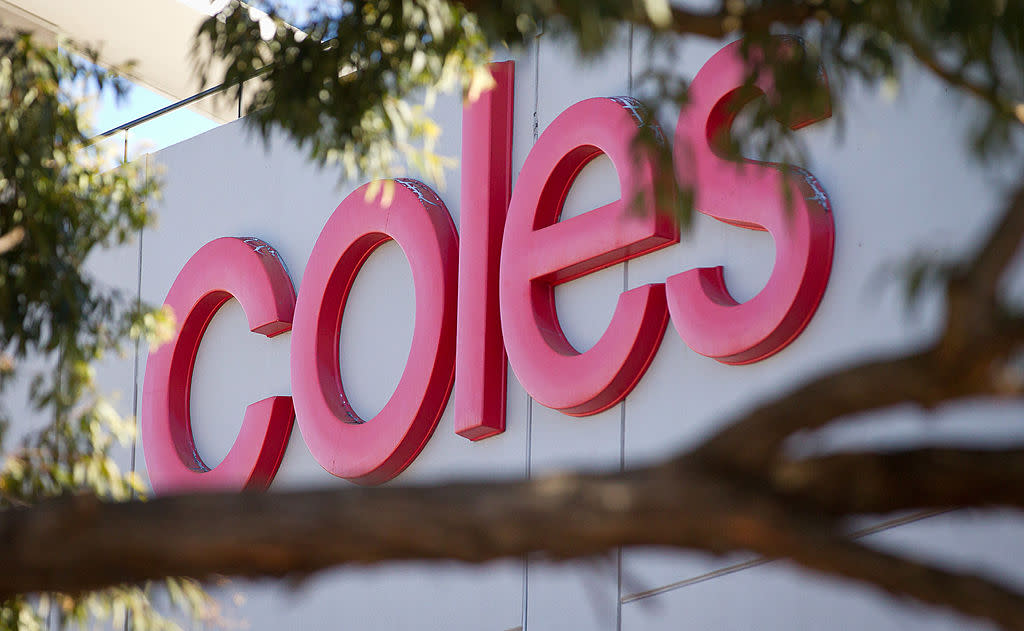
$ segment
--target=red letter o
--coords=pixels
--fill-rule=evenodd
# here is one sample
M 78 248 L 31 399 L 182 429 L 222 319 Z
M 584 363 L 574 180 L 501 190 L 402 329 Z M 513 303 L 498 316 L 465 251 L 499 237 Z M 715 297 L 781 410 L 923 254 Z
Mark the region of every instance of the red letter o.
M 363 484 L 378 484 L 393 478 L 414 460 L 432 433 L 447 403 L 454 376 L 455 320 L 458 249 L 456 231 L 446 207 L 428 186 L 413 180 L 403 179 L 394 181 L 394 197 L 390 204 L 367 199 L 365 184 L 347 197 L 329 218 L 312 251 L 297 297 L 291 353 L 291 380 L 298 425 L 307 446 L 318 463 L 331 474 Z M 365 422 L 355 413 L 345 396 L 341 380 L 338 351 L 341 320 L 348 294 L 360 267 L 374 249 L 393 238 L 404 252 L 411 267 L 415 290 L 416 317 L 409 358 L 396 390 L 380 413 Z

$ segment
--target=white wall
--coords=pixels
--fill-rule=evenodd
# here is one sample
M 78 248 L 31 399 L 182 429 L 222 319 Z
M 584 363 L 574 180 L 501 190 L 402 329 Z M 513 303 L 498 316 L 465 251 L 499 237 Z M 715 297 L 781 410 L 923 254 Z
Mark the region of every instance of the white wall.
M 533 402 L 509 371 L 507 432 L 474 444 L 454 434 L 450 408 L 423 452 L 392 484 L 432 482 L 461 476 L 520 477 L 573 467 L 628 468 L 694 444 L 724 418 L 821 371 L 867 355 L 917 345 L 938 325 L 936 302 L 926 299 L 915 312 L 906 310 L 895 265 L 915 254 L 948 255 L 960 252 L 983 231 L 1001 200 L 1012 169 L 984 171 L 964 149 L 971 108 L 951 101 L 947 90 L 923 74 L 913 74 L 893 101 L 855 85 L 842 97 L 843 123 L 833 118 L 801 131 L 810 151 L 807 165 L 831 195 L 837 238 L 831 281 L 817 314 L 800 338 L 778 355 L 750 366 L 727 366 L 690 352 L 670 326 L 652 367 L 625 403 L 586 419 L 570 418 Z M 455 565 L 400 564 L 326 572 L 294 588 L 276 583 L 236 583 L 224 592 L 246 594 L 243 606 L 226 605 L 225 616 L 246 619 L 253 629 L 304 628 L 501 630 L 512 629 L 748 629 L 833 628 L 922 629 L 986 628 L 861 588 L 810 575 L 781 562 L 746 566 L 749 555 L 720 558 L 663 550 L 626 550 L 599 560 L 559 565 L 511 560 L 474 569 Z M 164 194 L 156 209 L 160 222 L 142 238 L 141 298 L 159 304 L 183 264 L 200 246 L 219 236 L 258 236 L 278 249 L 297 288 L 314 241 L 334 208 L 359 182 L 338 184 L 335 173 L 319 172 L 283 140 L 267 151 L 237 121 L 155 154 L 150 162 L 163 170 Z M 699 265 L 725 264 L 728 284 L 740 298 L 754 295 L 767 279 L 773 257 L 771 237 L 698 217 L 693 230 L 676 245 L 558 287 L 556 296 L 562 327 L 581 351 L 595 342 L 609 321 L 619 292 Z M 720 45 L 687 43 L 674 58 L 648 54 L 643 43 L 626 32 L 608 54 L 589 65 L 574 59 L 568 46 L 541 35 L 517 60 L 513 173 L 518 173 L 536 137 L 564 108 L 587 97 L 626 95 L 649 63 L 666 64 L 691 77 Z M 268 395 L 290 393 L 288 363 L 290 333 L 269 339 L 248 333 L 240 307 L 232 301 L 218 313 L 204 339 L 195 370 L 192 409 L 197 446 L 211 465 L 223 457 L 238 431 L 245 405 Z M 399 247 L 391 243 L 372 255 L 360 275 L 345 315 L 340 352 L 347 392 L 364 417 L 380 410 L 398 381 L 411 340 L 414 304 L 410 270 Z M 1024 584 L 1024 575 L 1014 562 L 1024 524 L 1015 514 L 988 516 L 959 512 L 883 529 L 866 540 L 953 564 L 985 569 Z M 821 442 L 883 444 L 960 439 L 989 444 L 1023 437 L 1015 422 L 1024 405 L 945 408 L 929 418 L 910 408 L 886 413 L 865 428 L 838 428 L 819 437 Z M 611 162 L 600 159 L 585 168 L 566 203 L 565 218 L 591 209 L 619 196 Z M 348 484 L 325 473 L 311 457 L 296 428 L 273 488 Z M 459 156 L 461 111 L 458 98 L 446 98 L 436 108 L 444 131 L 440 152 Z M 460 174 L 456 170 L 435 185 L 458 226 Z M 658 117 L 670 135 L 678 112 L 665 108 Z

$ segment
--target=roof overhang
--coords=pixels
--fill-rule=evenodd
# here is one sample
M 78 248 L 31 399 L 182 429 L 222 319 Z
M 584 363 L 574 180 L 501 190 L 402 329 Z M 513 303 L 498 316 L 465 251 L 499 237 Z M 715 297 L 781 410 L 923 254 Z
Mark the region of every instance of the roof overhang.
M 75 0 L 73 10 L 69 10 L 69 0 L 0 0 L 0 24 L 33 33 L 44 41 L 54 43 L 60 37 L 67 37 L 71 42 L 98 49 L 103 66 L 119 66 L 131 61 L 134 65 L 124 74 L 133 81 L 173 101 L 179 101 L 195 94 L 201 89 L 190 59 L 194 36 L 202 20 L 209 16 L 209 0 Z M 236 118 L 238 106 L 223 98 L 207 98 L 188 106 L 193 110 L 218 122 L 225 122 Z

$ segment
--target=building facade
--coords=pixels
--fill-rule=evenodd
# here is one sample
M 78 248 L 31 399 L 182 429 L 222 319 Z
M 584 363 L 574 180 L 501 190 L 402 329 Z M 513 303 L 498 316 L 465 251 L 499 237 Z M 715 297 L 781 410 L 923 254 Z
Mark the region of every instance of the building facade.
M 387 484 L 431 484 L 464 478 L 519 479 L 570 469 L 615 471 L 654 461 L 695 444 L 735 414 L 829 368 L 893 349 L 912 349 L 929 339 L 941 325 L 937 297 L 928 293 L 909 309 L 899 267 L 915 254 L 937 257 L 959 254 L 983 233 L 1001 202 L 1010 174 L 976 164 L 965 141 L 972 111 L 924 72 L 912 72 L 895 96 L 853 84 L 833 106 L 838 113 L 798 132 L 808 148 L 806 167 L 827 194 L 834 233 L 831 267 L 820 302 L 796 337 L 750 364 L 723 363 L 696 353 L 670 322 L 647 368 L 624 401 L 578 418 L 541 404 L 516 376 L 515 363 L 507 374 L 504 432 L 474 442 L 456 433 L 455 407 L 449 400 L 430 438 L 406 468 L 389 472 Z M 588 629 L 594 630 L 857 628 L 896 629 L 983 629 L 981 624 L 890 598 L 882 593 L 741 554 L 723 558 L 663 549 L 625 549 L 598 559 L 556 564 L 532 558 L 483 565 L 407 563 L 338 568 L 299 583 L 237 581 L 214 590 L 223 598 L 225 618 L 246 621 L 253 629 L 302 628 L 511 630 Z M 283 137 L 265 146 L 239 120 L 140 159 L 163 180 L 163 196 L 153 204 L 159 220 L 132 248 L 96 257 L 97 272 L 152 304 L 160 304 L 195 252 L 220 237 L 256 238 L 272 247 L 301 298 L 314 248 L 334 212 L 363 182 L 339 182 L 338 172 L 318 169 Z M 581 353 L 600 344 L 624 292 L 661 282 L 685 270 L 722 265 L 727 288 L 739 303 L 752 300 L 767 288 L 783 244 L 769 235 L 699 215 L 678 242 L 559 284 L 554 289 L 555 313 L 568 342 Z M 510 161 L 513 187 L 519 187 L 532 151 L 559 116 L 589 98 L 638 96 L 640 76 L 653 64 L 694 77 L 727 43 L 685 43 L 672 52 L 651 49 L 627 31 L 599 60 L 581 61 L 569 45 L 542 34 L 514 59 Z M 340 374 L 350 408 L 371 426 L 399 386 L 415 342 L 416 314 L 423 310 L 408 252 L 391 240 L 374 249 L 359 270 L 345 304 L 338 346 Z M 215 469 L 237 440 L 246 406 L 267 397 L 293 395 L 296 330 L 269 337 L 253 334 L 238 301 L 230 300 L 218 309 L 198 345 L 189 400 L 195 446 L 205 463 Z M 1024 582 L 1015 559 L 1024 525 L 1017 516 L 957 512 L 857 524 L 853 528 L 871 544 Z M 831 429 L 811 438 L 812 446 L 939 444 L 953 439 L 992 445 L 1019 438 L 1020 405 L 945 408 L 930 416 L 906 407 L 878 414 L 878 423 Z M 566 221 L 625 197 L 626 178 L 606 154 L 588 161 L 570 188 L 559 218 Z M 285 489 L 353 484 L 326 471 L 319 444 L 311 444 L 300 415 L 270 488 Z M 143 348 L 136 359 L 107 366 L 108 382 L 125 392 L 125 410 L 145 413 L 153 361 Z M 434 110 L 443 131 L 438 152 L 460 157 L 467 142 L 461 99 L 450 94 Z M 464 163 L 440 182 L 430 182 L 457 228 L 464 226 L 471 186 Z M 671 143 L 680 120 L 679 110 L 666 106 L 653 114 Z M 124 458 L 144 475 L 154 447 L 140 442 Z

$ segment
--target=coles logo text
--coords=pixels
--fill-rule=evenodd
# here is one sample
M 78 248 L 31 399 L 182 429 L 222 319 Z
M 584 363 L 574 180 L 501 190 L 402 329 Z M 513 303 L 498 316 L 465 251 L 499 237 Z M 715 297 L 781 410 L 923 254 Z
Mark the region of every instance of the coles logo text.
M 696 352 L 728 364 L 754 363 L 781 350 L 804 329 L 822 299 L 831 269 L 835 230 L 828 198 L 811 173 L 791 167 L 783 178 L 777 165 L 752 162 L 741 170 L 724 158 L 714 140 L 727 136 L 738 106 L 760 94 L 775 94 L 769 71 L 756 80 L 756 90 L 742 89 L 748 76 L 736 42 L 713 55 L 693 80 L 672 141 L 674 178 L 694 190 L 696 210 L 742 229 L 768 230 L 775 242 L 775 264 L 765 288 L 742 304 L 731 297 L 721 267 L 683 270 L 664 281 L 622 292 L 608 328 L 592 348 L 580 354 L 560 329 L 553 296 L 553 286 L 678 242 L 680 228 L 669 212 L 658 208 L 659 161 L 634 149 L 638 127 L 657 126 L 640 104 L 629 97 L 591 98 L 568 107 L 546 128 L 532 148 L 512 190 L 511 174 L 514 62 L 492 64 L 495 87 L 463 110 L 461 218 L 458 232 L 441 198 L 421 181 L 398 179 L 389 204 L 367 196 L 365 184 L 343 200 L 327 221 L 314 246 L 297 294 L 274 247 L 260 239 L 225 237 L 206 244 L 184 265 L 165 298 L 178 320 L 174 338 L 151 353 L 146 370 L 142 407 L 142 432 L 149 475 L 156 493 L 212 488 L 267 487 L 278 470 L 294 421 L 316 461 L 330 473 L 363 484 L 378 484 L 396 476 L 415 459 L 430 438 L 454 391 L 455 432 L 473 441 L 504 432 L 507 364 L 536 402 L 574 416 L 592 415 L 620 403 L 641 379 L 669 326 Z M 220 465 L 210 469 L 198 454 L 192 435 L 189 408 L 192 372 L 200 342 L 216 310 L 233 296 L 241 304 L 251 330 L 270 337 L 291 330 L 291 396 L 274 396 L 249 405 L 237 439 Z M 358 417 L 346 397 L 337 354 L 341 321 L 350 288 L 364 261 L 378 246 L 392 238 L 400 245 L 412 269 L 416 310 L 411 350 L 397 388 L 381 412 L 369 420 Z M 563 202 L 578 173 L 589 161 L 604 153 L 618 172 L 621 200 L 559 222 Z M 797 127 L 829 117 L 828 109 L 804 114 Z M 632 200 L 642 200 L 644 212 L 628 212 Z

